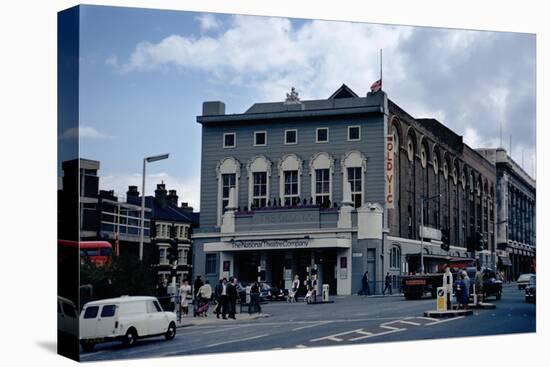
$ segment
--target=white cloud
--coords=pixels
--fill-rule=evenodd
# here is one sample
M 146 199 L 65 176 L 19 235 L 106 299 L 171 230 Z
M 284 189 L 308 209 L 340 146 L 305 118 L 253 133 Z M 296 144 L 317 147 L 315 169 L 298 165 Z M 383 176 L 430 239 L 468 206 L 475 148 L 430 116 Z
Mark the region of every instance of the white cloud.
M 196 38 L 172 34 L 157 43 L 143 42 L 138 44 L 127 62 L 122 65 L 121 72 L 145 71 L 172 67 L 202 71 L 223 82 L 246 86 L 255 89 L 258 100 L 282 100 L 291 86 L 295 86 L 301 93 L 302 98 L 313 98 L 326 97 L 344 82 L 361 94 L 365 93 L 372 82 L 378 78 L 379 65 L 378 61 L 379 49 L 383 47 L 384 57 L 392 61 L 386 64 L 386 69 L 395 81 L 405 79 L 405 61 L 396 51 L 400 41 L 410 34 L 411 28 L 343 22 L 311 21 L 296 28 L 288 19 L 277 18 L 234 16 L 229 28 L 215 37 L 207 36 Z
M 118 57 L 115 55 L 111 55 L 105 60 L 105 64 L 108 65 L 116 67 L 118 67 Z
M 173 176 L 167 173 L 151 173 L 146 176 L 146 195 L 153 195 L 157 184 L 164 182 L 167 190 L 176 190 L 179 198 L 179 202 L 188 202 L 197 212 L 200 208 L 200 181 L 199 177 L 186 178 Z M 140 173 L 130 173 L 128 174 L 110 174 L 100 177 L 100 189 L 105 190 L 114 190 L 116 195 L 121 200 L 125 200 L 128 186 L 133 185 L 137 186 L 141 193 L 142 177 Z
M 215 16 L 214 14 L 206 13 L 196 17 L 200 24 L 200 27 L 202 32 L 206 32 L 212 30 L 216 30 L 220 28 L 221 24 Z
M 60 137 L 60 139 L 108 139 L 112 138 L 112 136 L 100 132 L 91 126 L 81 125 L 80 126 L 68 129 L 64 131 Z

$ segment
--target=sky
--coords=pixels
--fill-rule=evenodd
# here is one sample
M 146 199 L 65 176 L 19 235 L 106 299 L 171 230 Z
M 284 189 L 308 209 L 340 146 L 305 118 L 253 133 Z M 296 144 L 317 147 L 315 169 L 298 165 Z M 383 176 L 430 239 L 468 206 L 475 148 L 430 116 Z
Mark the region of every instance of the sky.
M 242 113 L 255 102 L 283 101 L 292 86 L 296 88 L 302 100 L 327 98 L 344 83 L 362 97 L 379 75 L 379 50 L 383 49 L 383 89 L 393 101 L 414 117 L 434 117 L 457 133 L 473 148 L 502 146 L 508 150 L 512 138 L 512 156 L 529 174 L 534 175 L 536 114 L 535 36 L 531 34 L 458 30 L 451 29 L 297 19 L 94 6 L 84 6 L 81 15 L 80 54 L 80 129 L 61 132 L 59 139 L 80 139 L 80 157 L 100 161 L 100 189 L 112 190 L 123 198 L 129 184 L 141 187 L 142 160 L 147 156 L 170 152 L 169 159 L 148 164 L 146 194 L 151 195 L 157 183 L 164 181 L 168 189 L 176 189 L 181 200 L 200 209 L 200 127 L 195 118 L 202 113 L 202 101 L 219 100 L 226 104 L 226 113 Z

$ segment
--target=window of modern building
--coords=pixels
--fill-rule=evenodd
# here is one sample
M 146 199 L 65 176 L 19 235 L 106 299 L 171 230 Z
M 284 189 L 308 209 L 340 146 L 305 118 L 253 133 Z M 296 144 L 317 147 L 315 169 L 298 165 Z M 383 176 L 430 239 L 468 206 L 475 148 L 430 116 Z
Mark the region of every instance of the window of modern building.
M 263 131 L 259 131 L 254 133 L 254 146 L 263 146 L 267 145 L 267 132 Z
M 236 134 L 234 133 L 224 133 L 223 136 L 223 148 L 235 148 L 236 146 Z
M 361 130 L 360 126 L 348 126 L 348 141 L 360 141 L 361 139 Z
M 330 199 L 330 169 L 315 169 L 315 204 L 322 204 L 327 203 Z
M 267 197 L 267 172 L 253 172 L 253 189 L 252 202 L 253 206 L 258 208 L 261 207 L 265 207 L 267 203 L 268 198 Z
M 297 205 L 300 201 L 298 189 L 298 170 L 293 170 L 291 171 L 284 171 L 284 205 Z
M 390 253 L 390 268 L 395 269 L 400 269 L 401 267 L 401 255 L 399 247 L 395 246 L 391 248 Z
M 317 128 L 316 131 L 316 143 L 327 143 L 329 140 L 329 129 L 327 128 Z
M 212 274 L 216 273 L 217 262 L 216 259 L 216 254 L 212 254 L 208 253 L 207 255 L 206 253 L 205 269 L 205 273 L 208 274 Z
M 362 167 L 351 167 L 347 169 L 348 183 L 349 181 L 351 185 L 351 198 L 355 208 L 362 207 Z
M 230 189 L 236 187 L 236 174 L 222 174 L 222 213 L 224 213 L 229 202 L 229 197 Z
M 297 144 L 298 142 L 298 134 L 297 129 L 288 129 L 290 130 L 285 130 L 285 144 Z

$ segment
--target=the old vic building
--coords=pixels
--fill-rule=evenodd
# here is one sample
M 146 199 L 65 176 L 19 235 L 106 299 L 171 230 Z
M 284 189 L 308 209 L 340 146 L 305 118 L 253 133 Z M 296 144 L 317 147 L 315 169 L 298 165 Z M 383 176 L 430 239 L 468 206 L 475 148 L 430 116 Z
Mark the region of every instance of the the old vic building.
M 260 279 L 289 289 L 296 274 L 302 282 L 309 276 L 317 274 L 318 286 L 329 283 L 332 294 L 351 294 L 360 290 L 362 273 L 369 271 L 371 283 L 379 291 L 387 271 L 397 280 L 399 275 L 420 270 L 420 254 L 422 248 L 425 271 L 433 271 L 451 258 L 476 256 L 484 264 L 491 266 L 495 264 L 495 166 L 464 143 L 461 137 L 435 119 L 416 119 L 405 112 L 381 91 L 362 97 L 343 85 L 327 99 L 302 101 L 293 89 L 282 102 L 257 103 L 241 114 L 226 114 L 223 102 L 204 102 L 202 115 L 196 118 L 202 126 L 201 201 L 200 227 L 194 233 L 194 273 L 215 281 L 218 277 L 234 275 L 245 282 Z

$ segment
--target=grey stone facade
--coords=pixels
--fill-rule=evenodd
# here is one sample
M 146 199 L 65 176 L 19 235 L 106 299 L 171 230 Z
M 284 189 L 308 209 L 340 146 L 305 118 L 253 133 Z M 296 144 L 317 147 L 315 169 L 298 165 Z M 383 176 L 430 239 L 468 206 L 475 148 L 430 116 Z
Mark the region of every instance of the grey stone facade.
M 384 92 L 370 93 L 361 98 L 344 85 L 326 100 L 300 101 L 295 93 L 291 101 L 255 104 L 244 113 L 227 115 L 223 102 L 204 102 L 203 115 L 196 118 L 202 127 L 201 188 L 201 209 L 200 226 L 193 235 L 194 273 L 215 282 L 220 276 L 234 276 L 252 282 L 259 276 L 266 281 L 289 288 L 295 274 L 304 282 L 308 271 L 317 267 L 319 283 L 330 284 L 332 293 L 347 294 L 359 292 L 363 273 L 369 271 L 372 291 L 381 291 L 386 271 L 393 275 L 397 286 L 401 274 L 416 269 L 414 263 L 420 252 L 418 238 L 420 196 L 438 193 L 443 194 L 440 206 L 427 205 L 425 226 L 437 230 L 465 219 L 467 226 L 451 236 L 451 252 L 441 251 L 441 242 L 427 240 L 424 247 L 429 259 L 447 260 L 454 256 L 466 257 L 465 239 L 477 225 L 483 230 L 491 251 L 494 247 L 494 212 L 491 208 L 496 178 L 493 165 L 463 143 L 461 138 L 437 121 L 414 119 L 387 98 Z M 395 129 L 399 143 L 396 152 L 396 209 L 386 209 L 386 135 Z M 460 175 L 456 181 L 440 166 L 435 174 L 429 153 L 427 168 L 422 167 L 421 145 L 434 149 L 441 161 L 472 178 L 474 185 L 461 186 Z M 408 160 L 407 136 L 412 136 L 414 152 Z M 472 212 L 474 222 L 470 223 L 469 197 L 473 200 Z M 293 187 L 298 193 L 296 198 L 288 197 Z M 288 180 L 297 182 L 295 186 L 285 186 Z M 323 182 L 322 170 L 329 173 Z M 453 216 L 456 207 L 459 215 Z
M 495 149 L 481 149 L 477 151 L 496 165 L 497 177 L 496 199 L 497 209 L 497 252 L 499 256 L 499 266 L 506 274 L 509 280 L 515 280 L 521 274 L 535 271 L 534 264 L 536 256 L 536 181 L 520 167 L 507 153 L 502 147 Z

